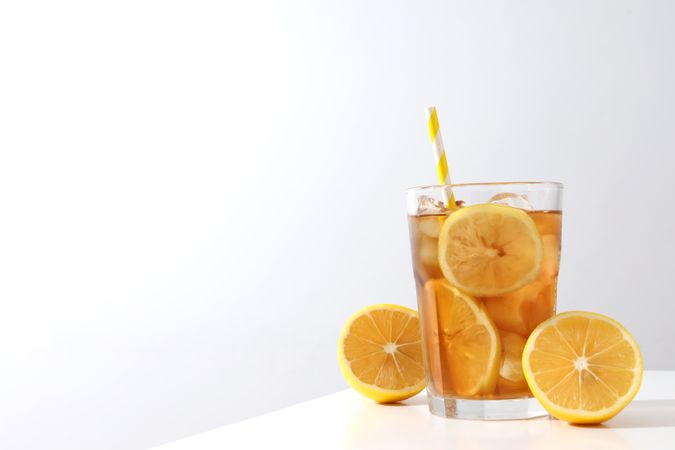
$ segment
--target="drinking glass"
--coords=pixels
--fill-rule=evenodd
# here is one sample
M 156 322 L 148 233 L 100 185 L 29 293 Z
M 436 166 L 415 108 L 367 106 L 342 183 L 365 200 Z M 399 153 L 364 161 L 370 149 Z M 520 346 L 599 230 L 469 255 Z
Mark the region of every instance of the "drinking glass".
M 561 243 L 562 201 L 562 184 L 554 182 L 508 182 L 426 186 L 407 189 L 406 196 L 413 266 L 420 317 L 429 409 L 433 414 L 445 417 L 472 419 L 515 419 L 536 417 L 547 414 L 530 392 L 521 367 L 521 356 L 526 340 L 537 325 L 555 314 Z

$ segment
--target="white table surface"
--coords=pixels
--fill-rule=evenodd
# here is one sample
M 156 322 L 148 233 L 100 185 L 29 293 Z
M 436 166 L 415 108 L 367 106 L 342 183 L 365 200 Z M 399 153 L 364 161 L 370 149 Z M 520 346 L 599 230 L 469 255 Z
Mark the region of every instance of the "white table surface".
M 632 403 L 615 418 L 599 426 L 572 426 L 564 422 L 547 418 L 512 421 L 477 421 L 445 419 L 433 416 L 428 411 L 425 397 L 423 393 L 398 405 L 377 405 L 349 389 L 157 447 L 156 450 L 203 450 L 296 448 L 391 449 L 427 449 L 478 450 L 482 449 L 517 450 L 533 449 L 558 450 L 582 449 L 597 450 L 675 449 L 675 371 L 646 371 L 640 391 Z

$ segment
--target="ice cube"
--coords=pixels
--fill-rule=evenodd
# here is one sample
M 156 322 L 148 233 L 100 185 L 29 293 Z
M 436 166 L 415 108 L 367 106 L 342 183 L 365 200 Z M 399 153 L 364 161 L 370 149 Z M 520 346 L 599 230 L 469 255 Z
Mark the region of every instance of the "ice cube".
M 439 236 L 442 224 L 443 219 L 436 216 L 432 216 L 426 217 L 420 219 L 418 226 L 419 230 L 425 235 L 431 238 L 437 239 Z
M 541 266 L 542 268 L 542 273 L 548 276 L 553 276 L 557 275 L 559 271 L 560 251 L 558 240 L 554 235 L 547 234 L 547 235 L 542 236 L 543 252 L 543 257 Z
M 418 200 L 418 206 L 417 215 L 422 215 L 443 214 L 448 211 L 443 202 L 428 196 L 420 196 Z
M 504 192 L 506 193 L 500 193 L 493 196 L 489 199 L 488 203 L 503 205 L 509 206 L 521 209 L 530 211 L 534 209 L 526 194 L 521 195 L 512 193 Z
M 433 268 L 438 267 L 438 245 L 437 240 L 428 238 L 423 238 L 420 243 L 419 257 L 422 263 Z

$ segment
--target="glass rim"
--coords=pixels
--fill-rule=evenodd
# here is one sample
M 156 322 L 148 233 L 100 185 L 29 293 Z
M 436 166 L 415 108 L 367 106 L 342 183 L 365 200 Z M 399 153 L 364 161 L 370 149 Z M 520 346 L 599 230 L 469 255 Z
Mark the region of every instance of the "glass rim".
M 515 185 L 524 186 L 532 185 L 537 186 L 547 186 L 561 190 L 564 189 L 563 183 L 551 181 L 509 181 L 505 182 L 472 182 L 468 183 L 446 184 L 429 185 L 417 186 L 408 188 L 404 191 L 406 194 L 424 190 L 433 189 L 449 188 L 451 189 L 457 187 L 484 187 L 507 186 L 511 186 Z

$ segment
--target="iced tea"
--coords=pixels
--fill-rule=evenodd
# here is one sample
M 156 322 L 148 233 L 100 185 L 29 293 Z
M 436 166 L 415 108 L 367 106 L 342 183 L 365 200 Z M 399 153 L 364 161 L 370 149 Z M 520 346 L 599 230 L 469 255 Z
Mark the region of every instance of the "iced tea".
M 557 283 L 560 261 L 562 212 L 558 209 L 533 209 L 526 195 L 510 195 L 515 200 L 524 199 L 527 203 L 497 201 L 499 207 L 480 208 L 480 202 L 465 206 L 460 197 L 456 207 L 450 208 L 440 201 L 419 197 L 420 206 L 408 217 L 412 252 L 413 267 L 422 326 L 422 336 L 429 394 L 433 397 L 475 400 L 527 398 L 531 396 L 521 368 L 521 355 L 528 336 L 538 324 L 555 314 Z M 559 192 L 554 201 L 538 202 L 545 206 L 559 206 Z M 442 261 L 448 261 L 456 266 L 450 268 Z M 480 246 L 483 256 L 477 254 L 476 246 Z M 518 266 L 528 263 L 532 270 Z M 423 202 L 431 203 L 433 207 L 424 207 Z M 525 275 L 518 275 L 520 269 Z

